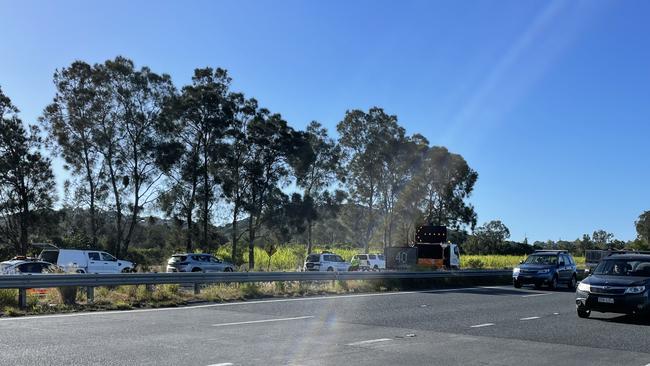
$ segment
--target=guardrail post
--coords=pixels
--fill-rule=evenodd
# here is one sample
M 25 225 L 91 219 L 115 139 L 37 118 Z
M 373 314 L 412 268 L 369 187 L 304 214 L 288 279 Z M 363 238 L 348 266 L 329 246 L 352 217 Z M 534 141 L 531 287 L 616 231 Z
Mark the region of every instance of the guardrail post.
M 18 297 L 18 300 L 19 308 L 23 309 L 27 308 L 27 291 L 25 288 L 21 288 L 17 290 L 19 291 Z
M 94 301 L 94 287 L 90 286 L 86 287 L 87 302 L 88 304 L 92 304 Z
M 194 295 L 199 295 L 200 293 L 200 284 L 198 283 L 194 283 Z

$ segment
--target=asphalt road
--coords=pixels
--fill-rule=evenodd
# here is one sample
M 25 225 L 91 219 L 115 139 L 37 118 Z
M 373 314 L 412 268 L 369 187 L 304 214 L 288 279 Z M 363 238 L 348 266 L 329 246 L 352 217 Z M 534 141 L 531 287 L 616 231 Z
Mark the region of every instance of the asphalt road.
M 562 290 L 555 292 L 505 287 L 482 287 L 478 288 L 318 297 L 203 305 L 183 308 L 78 314 L 8 319 L 0 319 L 0 365 L 360 365 L 625 365 L 646 366 L 650 364 L 650 321 L 638 321 L 622 315 L 593 313 L 589 320 L 576 317 L 573 292 Z

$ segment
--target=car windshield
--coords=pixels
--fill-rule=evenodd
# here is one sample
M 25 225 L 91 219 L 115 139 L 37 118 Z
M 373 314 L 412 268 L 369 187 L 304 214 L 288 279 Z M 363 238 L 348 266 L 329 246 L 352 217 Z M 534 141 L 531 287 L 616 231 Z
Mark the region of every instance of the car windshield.
M 6 264 L 0 263 L 0 272 L 4 271 L 8 269 L 13 265 L 9 264 Z
M 624 276 L 635 276 L 650 277 L 650 259 L 636 260 L 611 259 L 611 260 L 602 260 L 595 269 L 593 273 L 597 275 Z
M 532 264 L 549 265 L 553 265 L 558 263 L 557 260 L 557 255 L 551 255 L 545 254 L 547 255 L 530 255 L 524 262 L 524 264 Z

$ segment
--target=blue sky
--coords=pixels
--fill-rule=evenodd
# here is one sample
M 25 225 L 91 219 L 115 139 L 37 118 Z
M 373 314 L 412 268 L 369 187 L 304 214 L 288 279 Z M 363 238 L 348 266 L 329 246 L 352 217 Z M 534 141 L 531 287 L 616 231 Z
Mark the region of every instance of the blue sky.
M 296 127 L 303 128 L 311 120 L 319 120 L 333 132 L 347 109 L 380 106 L 397 117 L 409 133 L 423 133 L 432 143 L 462 154 L 480 175 L 471 202 L 477 208 L 479 223 L 500 218 L 510 229 L 514 240 L 572 239 L 602 228 L 625 240 L 635 238 L 634 221 L 641 212 L 650 209 L 650 153 L 650 42 L 650 1 L 323 1 L 141 1 L 88 2 L 84 1 L 0 1 L 0 85 L 20 109 L 25 120 L 34 122 L 55 92 L 51 81 L 54 70 L 79 59 L 92 63 L 123 55 L 158 72 L 170 73 L 178 87 L 189 81 L 193 68 L 207 66 L 228 68 L 234 80 L 234 88 L 258 99 L 266 107 L 281 114 Z M 55 172 L 63 179 L 59 162 Z

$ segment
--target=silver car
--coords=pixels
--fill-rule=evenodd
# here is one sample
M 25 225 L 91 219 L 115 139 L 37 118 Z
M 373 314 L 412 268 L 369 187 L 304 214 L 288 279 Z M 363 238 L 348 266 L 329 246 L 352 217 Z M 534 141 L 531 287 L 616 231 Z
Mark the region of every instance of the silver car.
M 167 272 L 233 272 L 235 267 L 230 263 L 214 256 L 210 254 L 185 253 L 183 254 L 174 254 L 168 261 L 166 269 Z

